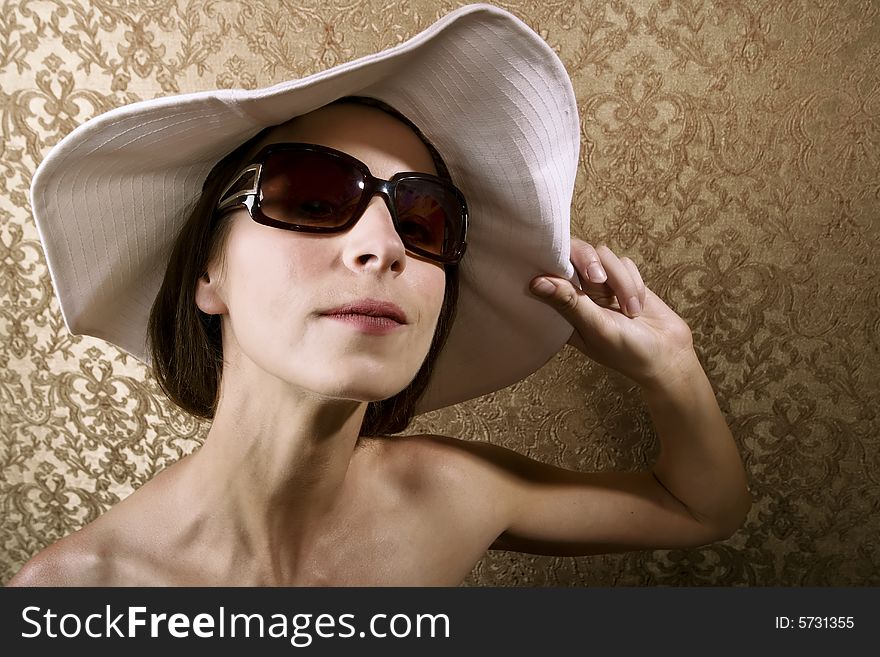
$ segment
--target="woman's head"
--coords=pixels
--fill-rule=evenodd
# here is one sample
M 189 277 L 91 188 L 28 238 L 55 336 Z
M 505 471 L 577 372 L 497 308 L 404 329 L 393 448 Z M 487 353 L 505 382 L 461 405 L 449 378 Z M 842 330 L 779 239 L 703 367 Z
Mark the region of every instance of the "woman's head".
M 158 382 L 175 403 L 200 417 L 213 418 L 224 360 L 246 358 L 268 373 L 323 395 L 369 401 L 362 434 L 386 434 L 403 430 L 413 415 L 414 404 L 429 381 L 430 370 L 451 325 L 457 297 L 457 267 L 417 257 L 405 249 L 381 196 L 375 195 L 356 224 L 344 232 L 321 235 L 282 230 L 253 222 L 244 208 L 218 216 L 214 210 L 221 193 L 263 145 L 280 142 L 311 142 L 346 152 L 367 164 L 372 174 L 388 180 L 398 171 L 421 171 L 449 178 L 439 157 L 407 121 L 390 111 L 351 102 L 335 103 L 265 131 L 228 155 L 210 173 L 201 196 L 175 242 L 164 281 L 151 313 L 149 333 Z M 365 333 L 347 322 L 321 313 L 361 299 L 378 299 L 396 304 L 406 313 L 406 323 L 380 336 Z

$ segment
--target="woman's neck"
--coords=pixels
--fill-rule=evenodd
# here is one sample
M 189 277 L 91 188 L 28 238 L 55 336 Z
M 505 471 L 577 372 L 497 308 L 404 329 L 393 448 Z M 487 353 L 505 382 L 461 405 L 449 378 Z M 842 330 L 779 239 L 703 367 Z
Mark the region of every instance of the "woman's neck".
M 184 534 L 213 545 L 221 560 L 233 562 L 242 559 L 280 576 L 300 562 L 304 552 L 316 542 L 333 514 L 351 494 L 350 469 L 366 407 L 364 402 L 330 400 L 275 380 L 266 385 L 237 385 L 229 380 L 223 388 L 215 417 L 203 447 L 185 461 L 179 482 L 189 507 L 181 512 L 188 523 Z

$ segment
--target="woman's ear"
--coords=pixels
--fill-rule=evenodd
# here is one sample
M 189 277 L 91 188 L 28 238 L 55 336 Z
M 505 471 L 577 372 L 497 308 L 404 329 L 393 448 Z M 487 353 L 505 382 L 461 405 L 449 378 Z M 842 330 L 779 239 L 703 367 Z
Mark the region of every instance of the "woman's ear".
M 210 270 L 203 273 L 198 279 L 195 297 L 197 307 L 205 313 L 209 315 L 216 315 L 228 313 L 228 309 L 220 293 L 218 275 Z

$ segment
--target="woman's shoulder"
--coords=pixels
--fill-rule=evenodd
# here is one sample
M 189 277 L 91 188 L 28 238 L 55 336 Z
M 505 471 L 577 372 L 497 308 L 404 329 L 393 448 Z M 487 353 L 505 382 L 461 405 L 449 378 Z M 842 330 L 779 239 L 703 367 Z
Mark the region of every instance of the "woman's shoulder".
M 100 586 L 107 585 L 112 568 L 108 553 L 99 532 L 90 530 L 84 528 L 50 545 L 32 557 L 7 584 L 7 586 L 42 587 Z
M 454 458 L 458 450 L 454 444 L 464 442 L 451 437 L 433 434 L 416 434 L 399 436 L 370 438 L 366 439 L 365 447 L 370 456 L 392 470 L 393 473 L 415 480 L 419 479 L 427 472 L 432 472 L 438 466 Z
M 386 439 L 383 459 L 392 466 L 397 477 L 410 493 L 421 492 L 458 496 L 472 504 L 475 497 L 495 494 L 492 471 L 497 469 L 486 451 L 493 445 L 471 440 L 467 440 L 439 434 L 417 434 Z
M 448 474 L 460 473 L 460 466 L 469 463 L 475 467 L 488 465 L 487 457 L 490 450 L 499 448 L 486 442 L 463 439 L 441 434 L 425 433 L 384 439 L 388 450 L 407 466 L 422 464 L 430 466 L 433 471 L 440 467 L 442 473 L 448 468 Z

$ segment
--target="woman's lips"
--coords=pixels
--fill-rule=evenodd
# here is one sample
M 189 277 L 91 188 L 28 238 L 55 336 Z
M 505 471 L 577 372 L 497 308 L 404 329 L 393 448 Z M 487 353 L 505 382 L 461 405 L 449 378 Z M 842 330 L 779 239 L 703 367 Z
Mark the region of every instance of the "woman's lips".
M 324 316 L 344 323 L 364 333 L 375 335 L 385 335 L 405 325 L 395 320 L 387 317 L 348 313 L 340 314 L 325 314 Z
M 362 332 L 374 335 L 383 335 L 391 332 L 407 323 L 407 317 L 400 307 L 390 302 L 374 299 L 361 299 L 321 313 L 321 315 L 345 323 Z

